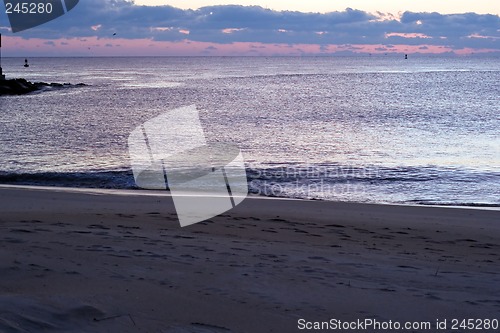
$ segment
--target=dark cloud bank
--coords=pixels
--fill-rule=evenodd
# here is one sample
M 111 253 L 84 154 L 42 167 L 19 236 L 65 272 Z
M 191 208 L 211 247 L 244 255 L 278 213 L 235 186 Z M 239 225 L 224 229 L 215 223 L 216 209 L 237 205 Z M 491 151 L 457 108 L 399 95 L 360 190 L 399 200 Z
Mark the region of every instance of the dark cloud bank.
M 171 41 L 188 40 L 219 43 L 248 42 L 301 44 L 398 44 L 417 45 L 422 44 L 447 46 L 457 49 L 467 47 L 500 50 L 500 19 L 498 15 L 469 13 L 459 14 L 422 13 L 406 12 L 398 19 L 386 14 L 382 21 L 380 15 L 349 8 L 343 11 L 327 13 L 307 13 L 287 11 L 275 11 L 256 6 L 242 6 L 234 5 L 205 7 L 197 10 L 184 10 L 168 6 L 138 6 L 129 1 L 121 0 L 82 0 L 75 9 L 68 14 L 50 23 L 18 34 L 24 38 L 37 37 L 52 39 L 95 36 L 104 38 L 111 37 L 116 31 L 117 37 L 130 39 L 141 38 L 150 38 L 161 41 Z M 5 27 L 8 22 L 3 10 L 0 25 Z M 418 38 L 405 38 L 403 34 L 417 34 Z M 388 33 L 397 33 L 387 37 Z M 3 30 L 5 34 L 12 34 Z

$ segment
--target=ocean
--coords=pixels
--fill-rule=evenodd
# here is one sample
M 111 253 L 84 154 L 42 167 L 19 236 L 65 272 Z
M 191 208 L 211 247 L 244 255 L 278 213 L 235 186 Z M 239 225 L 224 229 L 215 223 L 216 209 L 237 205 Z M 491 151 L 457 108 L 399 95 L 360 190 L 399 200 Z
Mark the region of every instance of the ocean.
M 2 66 L 8 78 L 21 77 L 31 81 L 84 83 L 89 86 L 46 90 L 22 96 L 0 96 L 0 183 L 99 188 L 136 189 L 129 161 L 127 139 L 132 130 L 144 122 L 172 109 L 196 104 L 207 138 L 214 142 L 231 142 L 239 146 L 245 158 L 250 189 L 253 194 L 294 198 L 381 203 L 500 207 L 500 57 L 410 56 L 407 61 L 399 55 L 349 57 L 176 57 L 112 58 L 29 58 L 30 68 L 23 68 L 24 58 L 3 58 Z

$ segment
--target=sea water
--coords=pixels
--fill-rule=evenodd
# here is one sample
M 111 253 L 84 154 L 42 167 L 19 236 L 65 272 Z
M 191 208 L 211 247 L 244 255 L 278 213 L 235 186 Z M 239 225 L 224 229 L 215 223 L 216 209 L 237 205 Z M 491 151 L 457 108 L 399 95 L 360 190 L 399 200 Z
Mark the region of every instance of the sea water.
M 231 142 L 239 146 L 246 160 L 249 189 L 255 194 L 300 198 L 383 203 L 500 206 L 500 57 L 404 57 L 389 56 L 328 57 L 203 57 L 87 58 L 30 58 L 30 68 L 23 68 L 24 59 L 14 58 L 3 59 L 2 67 L 8 78 L 22 77 L 31 81 L 84 83 L 89 86 L 46 90 L 26 95 L 0 97 L 0 183 L 135 189 L 127 148 L 127 137 L 136 126 L 171 109 L 196 104 L 207 139 L 214 142 Z

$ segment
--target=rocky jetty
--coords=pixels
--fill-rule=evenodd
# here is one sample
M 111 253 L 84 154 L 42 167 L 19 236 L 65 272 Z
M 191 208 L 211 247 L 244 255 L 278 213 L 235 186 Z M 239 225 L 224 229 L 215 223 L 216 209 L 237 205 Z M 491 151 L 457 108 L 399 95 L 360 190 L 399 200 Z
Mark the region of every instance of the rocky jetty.
M 33 83 L 24 79 L 10 79 L 8 80 L 0 80 L 0 96 L 5 95 L 21 95 L 48 88 L 64 88 L 73 87 L 86 86 L 85 84 L 81 83 L 75 85 L 68 83 L 53 83 L 37 82 Z

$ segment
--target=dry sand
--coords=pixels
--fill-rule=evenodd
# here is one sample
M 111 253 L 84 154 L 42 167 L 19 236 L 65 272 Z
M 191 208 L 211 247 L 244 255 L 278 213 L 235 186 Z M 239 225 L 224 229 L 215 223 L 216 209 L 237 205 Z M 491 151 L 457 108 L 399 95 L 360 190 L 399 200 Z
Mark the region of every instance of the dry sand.
M 310 321 L 327 321 L 334 318 L 346 321 L 368 318 L 397 321 L 431 321 L 447 318 L 500 318 L 500 211 L 450 208 L 397 206 L 255 198 L 248 199 L 233 211 L 191 227 L 180 229 L 170 196 L 163 194 L 142 195 L 142 192 L 96 191 L 1 186 L 0 191 L 0 332 L 295 332 L 300 317 Z

